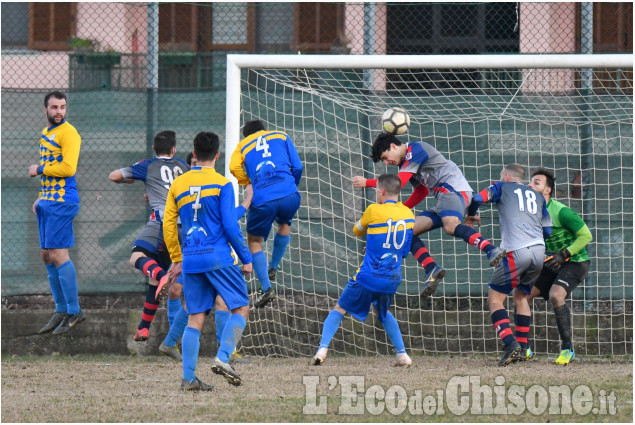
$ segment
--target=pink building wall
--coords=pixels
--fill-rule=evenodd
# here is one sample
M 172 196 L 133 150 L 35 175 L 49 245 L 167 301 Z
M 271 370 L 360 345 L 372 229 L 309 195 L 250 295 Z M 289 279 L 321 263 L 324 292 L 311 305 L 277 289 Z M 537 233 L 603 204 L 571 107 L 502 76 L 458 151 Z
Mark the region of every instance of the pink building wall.
M 574 53 L 576 49 L 576 4 L 572 2 L 563 2 L 561 3 L 520 3 L 520 53 L 527 54 L 556 53 Z M 574 75 L 574 70 L 544 70 L 532 69 L 523 71 L 523 82 L 522 91 L 527 92 L 564 92 L 575 88 Z M 540 21 L 542 25 L 535 24 Z

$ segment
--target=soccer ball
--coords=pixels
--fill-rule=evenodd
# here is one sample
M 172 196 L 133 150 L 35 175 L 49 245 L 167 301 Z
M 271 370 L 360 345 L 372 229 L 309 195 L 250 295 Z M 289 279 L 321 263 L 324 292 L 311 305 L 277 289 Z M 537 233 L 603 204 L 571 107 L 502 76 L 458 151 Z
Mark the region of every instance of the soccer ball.
M 382 118 L 383 129 L 390 134 L 399 135 L 406 133 L 410 124 L 410 119 L 409 115 L 406 110 L 400 107 L 395 107 L 387 110 L 383 113 Z

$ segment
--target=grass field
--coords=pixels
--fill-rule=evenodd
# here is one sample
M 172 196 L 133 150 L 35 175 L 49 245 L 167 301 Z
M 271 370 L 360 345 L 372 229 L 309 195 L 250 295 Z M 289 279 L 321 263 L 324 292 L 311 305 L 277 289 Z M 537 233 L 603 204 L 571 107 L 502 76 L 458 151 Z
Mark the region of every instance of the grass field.
M 447 356 L 414 358 L 415 366 L 409 369 L 390 368 L 391 357 L 329 357 L 323 367 L 309 367 L 307 359 L 253 359 L 253 363 L 236 365 L 236 370 L 243 376 L 244 386 L 232 387 L 210 370 L 211 358 L 200 358 L 196 374 L 203 381 L 216 386 L 211 393 L 180 392 L 181 364 L 162 357 L 88 356 L 2 357 L 1 422 L 510 422 L 633 422 L 633 360 L 581 359 L 566 367 L 554 366 L 552 359 L 542 358 L 500 369 L 495 366 L 497 358 L 477 356 Z M 567 398 L 549 397 L 550 404 L 548 409 L 544 398 L 551 386 L 567 385 L 572 393 L 573 411 L 566 415 Z M 484 398 L 492 392 L 497 414 L 487 413 L 479 414 L 476 394 Z M 326 414 L 303 414 L 303 408 L 317 413 L 324 405 L 321 396 L 327 396 Z M 472 387 L 459 387 L 453 384 L 468 379 L 463 376 L 472 376 Z M 443 411 L 430 405 L 438 396 L 443 394 Z M 511 395 L 514 385 L 523 386 L 524 392 Z M 558 405 L 554 400 L 562 401 L 561 415 L 552 413 Z M 347 382 L 362 383 L 351 392 Z M 318 395 L 317 400 L 307 396 L 307 389 Z M 456 404 L 466 396 L 469 404 Z M 496 404 L 497 395 L 502 395 L 503 403 Z M 423 408 L 415 402 L 423 398 Z M 583 392 L 587 386 L 591 396 Z M 587 408 L 588 414 L 578 414 Z M 480 390 L 473 389 L 480 382 Z

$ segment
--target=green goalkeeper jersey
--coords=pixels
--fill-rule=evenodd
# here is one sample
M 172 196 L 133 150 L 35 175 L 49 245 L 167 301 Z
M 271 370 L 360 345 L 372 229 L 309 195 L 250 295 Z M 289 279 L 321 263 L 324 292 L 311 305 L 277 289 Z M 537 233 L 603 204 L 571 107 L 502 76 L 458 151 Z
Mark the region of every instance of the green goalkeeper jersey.
M 571 254 L 570 261 L 575 262 L 588 261 L 589 257 L 585 248 L 588 243 L 592 240 L 592 236 L 588 228 L 582 219 L 571 208 L 551 198 L 546 206 L 553 222 L 551 235 L 545 240 L 547 252 L 555 252 L 567 248 Z

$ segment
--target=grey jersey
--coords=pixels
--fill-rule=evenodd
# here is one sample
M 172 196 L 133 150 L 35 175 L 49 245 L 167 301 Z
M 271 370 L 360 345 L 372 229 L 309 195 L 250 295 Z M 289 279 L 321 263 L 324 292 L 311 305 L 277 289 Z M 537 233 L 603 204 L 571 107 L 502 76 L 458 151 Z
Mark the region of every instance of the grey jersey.
M 455 163 L 445 158 L 441 153 L 428 143 L 422 141 L 408 144 L 407 147 L 405 160 L 399 165 L 399 171 L 414 173 L 410 180 L 411 184 L 415 187 L 424 184 L 437 197 L 441 194 L 449 191 L 462 192 L 473 192 L 473 191 L 461 171 Z
M 176 177 L 177 177 L 190 169 L 182 159 L 176 158 L 158 157 L 148 160 L 143 160 L 136 163 L 129 167 L 125 167 L 120 170 L 124 178 L 144 181 L 145 185 L 150 207 L 153 213 L 153 218 L 161 222 L 170 186 Z
M 500 247 L 510 252 L 533 245 L 544 245 L 543 227 L 551 227 L 552 222 L 546 207 L 546 203 L 543 196 L 526 185 L 514 182 L 497 182 L 479 193 L 485 201 L 490 201 L 496 204 L 498 210 L 501 233 L 501 242 Z M 489 196 L 486 200 L 484 195 Z

